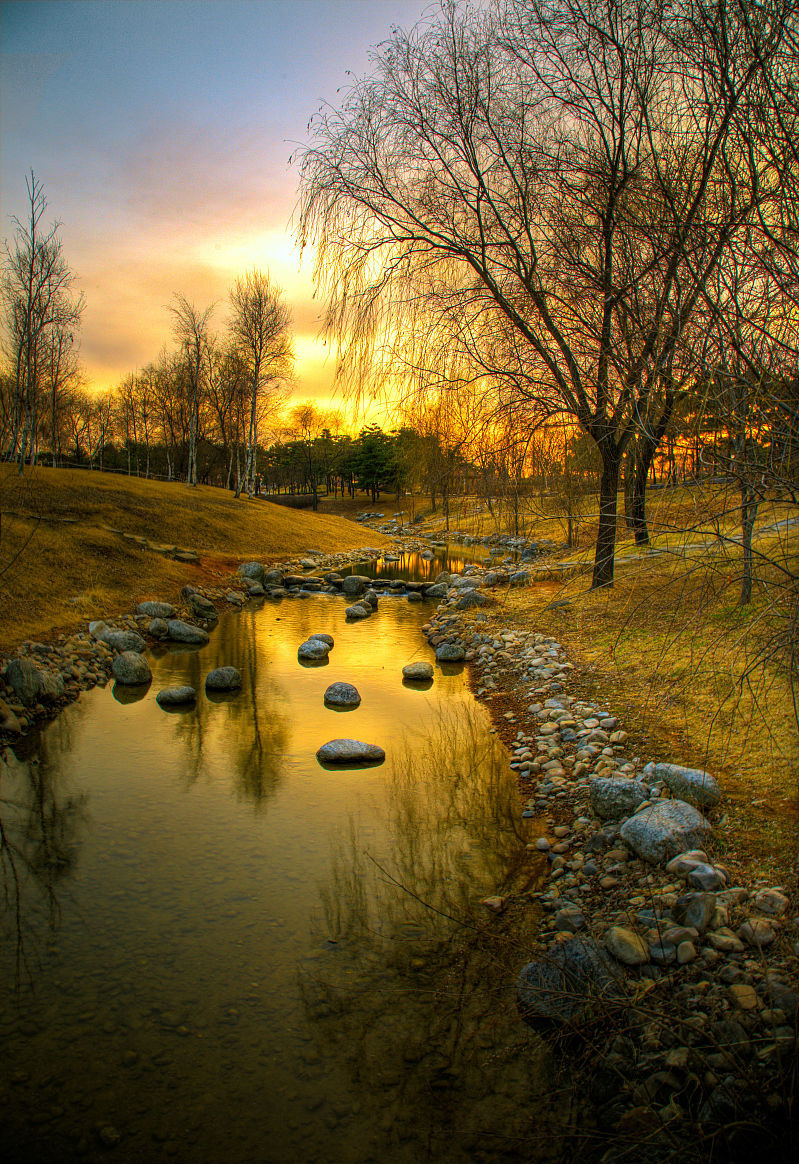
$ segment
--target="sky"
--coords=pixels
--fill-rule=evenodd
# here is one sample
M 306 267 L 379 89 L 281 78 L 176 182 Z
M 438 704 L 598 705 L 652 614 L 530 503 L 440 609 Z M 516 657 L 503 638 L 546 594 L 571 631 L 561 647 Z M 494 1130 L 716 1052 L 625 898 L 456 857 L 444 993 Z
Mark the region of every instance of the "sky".
M 85 297 L 80 355 L 89 388 L 104 389 L 151 361 L 171 342 L 169 302 L 177 291 L 202 308 L 216 301 L 213 323 L 223 329 L 228 292 L 235 278 L 255 267 L 265 269 L 283 289 L 293 317 L 298 380 L 294 397 L 328 403 L 333 389 L 333 363 L 319 334 L 323 304 L 313 296 L 312 257 L 299 258 L 290 222 L 297 198 L 297 170 L 288 163 L 295 146 L 307 140 L 307 122 L 323 101 L 336 105 L 352 76 L 369 72 L 369 49 L 386 38 L 394 24 L 409 28 L 436 5 L 426 0 L 4 0 L 0 5 L 0 211 L 3 240 L 13 236 L 13 215 L 25 218 L 25 180 L 31 169 L 44 186 L 49 221 L 59 220 L 65 256 Z

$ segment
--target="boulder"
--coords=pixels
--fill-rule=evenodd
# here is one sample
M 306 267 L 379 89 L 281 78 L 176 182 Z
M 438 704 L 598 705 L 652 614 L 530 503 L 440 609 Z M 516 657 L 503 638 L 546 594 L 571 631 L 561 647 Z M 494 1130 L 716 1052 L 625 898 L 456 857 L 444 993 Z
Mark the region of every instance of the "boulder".
M 169 629 L 166 620 L 162 618 L 152 618 L 147 629 L 149 634 L 153 637 L 159 639 L 168 637 Z
M 361 599 L 361 604 L 367 603 L 375 611 L 378 607 L 379 597 L 375 589 L 369 588 L 364 593 Z
M 621 777 L 593 777 L 590 782 L 590 799 L 593 810 L 602 820 L 620 820 L 635 812 L 639 805 L 649 797 L 649 787 L 640 780 Z
M 703 892 L 694 892 L 680 896 L 671 909 L 672 918 L 679 926 L 695 928 L 701 935 L 707 929 L 714 917 L 716 908 L 716 898 L 713 893 Z
M 59 698 L 64 694 L 64 683 L 61 677 L 40 669 L 28 658 L 11 658 L 6 667 L 6 680 L 22 704 L 28 707 L 38 702 L 45 702 Z
M 192 703 L 196 700 L 196 692 L 193 687 L 186 685 L 162 689 L 156 696 L 156 702 L 163 707 L 183 706 Z
M 469 590 L 458 598 L 454 607 L 459 610 L 466 610 L 474 608 L 490 606 L 495 604 L 495 600 L 491 597 L 478 590 Z
M 603 936 L 604 945 L 610 954 L 619 961 L 626 965 L 641 965 L 649 961 L 650 957 L 648 944 L 643 938 L 627 927 L 621 926 L 611 926 Z
M 265 574 L 265 570 L 262 564 L 255 561 L 241 564 L 238 568 L 238 572 L 243 577 L 263 584 Z
M 249 598 L 263 597 L 266 592 L 262 584 L 255 582 L 248 586 L 247 594 Z M 273 593 L 278 588 L 271 588 L 269 593 Z M 285 593 L 285 590 L 280 592 Z
M 0 698 L 0 731 L 15 735 L 22 733 L 22 727 L 18 717 L 12 709 Z
M 435 657 L 437 661 L 449 661 L 453 662 L 465 659 L 465 650 L 460 644 L 452 643 L 444 643 L 436 648 Z
M 280 569 L 272 569 L 263 571 L 263 575 L 260 581 L 265 586 L 283 586 L 284 582 L 284 574 Z
M 211 691 L 229 691 L 238 689 L 241 685 L 241 676 L 239 671 L 233 666 L 222 666 L 209 672 L 205 680 L 205 689 Z
M 203 595 L 196 593 L 189 596 L 189 603 L 195 616 L 207 621 L 216 621 L 218 618 L 218 613 L 213 603 Z
M 403 678 L 410 680 L 429 680 L 433 678 L 434 670 L 433 666 L 430 662 L 424 661 L 417 661 L 403 666 Z
M 347 619 L 352 620 L 368 618 L 373 613 L 371 608 L 368 604 L 362 603 L 357 603 L 345 608 L 345 615 Z
M 618 993 L 619 973 L 606 951 L 591 939 L 572 938 L 555 944 L 542 956 L 525 965 L 519 975 L 516 986 L 518 1008 L 524 1021 L 534 1027 L 562 1023 L 579 1022 L 599 999 L 613 999 Z
M 298 659 L 303 660 L 318 660 L 326 658 L 331 649 L 329 644 L 319 638 L 310 638 L 301 644 L 298 649 Z
M 425 598 L 433 600 L 443 599 L 447 595 L 448 587 L 445 583 L 435 583 L 425 587 L 424 594 Z
M 360 705 L 361 699 L 359 692 L 352 684 L 345 682 L 336 682 L 329 686 L 324 693 L 324 704 L 334 707 L 356 707 Z
M 172 641 L 188 644 L 204 645 L 209 642 L 209 635 L 205 630 L 181 620 L 172 619 L 167 621 L 168 635 Z
M 150 682 L 152 678 L 150 668 L 144 656 L 139 653 L 131 651 L 125 651 L 115 657 L 112 668 L 115 679 L 120 684 L 133 686 L 146 684 Z
M 334 646 L 334 637 L 324 632 L 316 632 L 309 636 L 309 639 L 317 639 L 328 645 L 329 649 Z
M 323 763 L 345 765 L 355 763 L 382 763 L 385 758 L 385 752 L 381 747 L 353 739 L 345 738 L 330 740 L 320 747 L 316 754 L 318 760 Z
M 701 847 L 712 831 L 709 823 L 697 809 L 681 800 L 663 800 L 646 807 L 625 821 L 620 828 L 620 836 L 639 857 L 654 864 L 662 863 L 688 849 Z
M 115 630 L 107 628 L 98 638 L 117 652 L 127 652 L 142 653 L 146 648 L 146 641 L 136 632 L 125 630 Z
M 160 619 L 164 620 L 175 617 L 175 608 L 169 603 L 154 601 L 145 601 L 138 605 L 135 613 L 140 616 L 148 617 L 152 619 Z
M 370 585 L 371 579 L 365 576 L 351 575 L 342 579 L 341 588 L 342 592 L 346 595 L 356 596 L 362 594 L 365 589 Z
M 700 808 L 710 808 L 718 804 L 721 798 L 721 791 L 715 778 L 704 770 L 694 769 L 670 763 L 649 763 L 643 770 L 642 777 L 653 783 L 664 783 L 670 791 L 681 799 Z

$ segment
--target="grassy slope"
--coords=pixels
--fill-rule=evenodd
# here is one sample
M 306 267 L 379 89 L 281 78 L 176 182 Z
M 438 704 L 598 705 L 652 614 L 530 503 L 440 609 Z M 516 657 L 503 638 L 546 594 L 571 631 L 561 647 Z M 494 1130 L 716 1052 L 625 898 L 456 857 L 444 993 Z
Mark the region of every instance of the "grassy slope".
M 4 614 L 0 626 L 0 649 L 6 651 L 26 638 L 41 638 L 84 619 L 125 610 L 146 597 L 172 597 L 185 582 L 216 582 L 244 560 L 280 561 L 313 551 L 333 552 L 388 543 L 381 534 L 363 530 L 342 518 L 281 508 L 262 501 L 236 500 L 231 493 L 205 486 L 190 490 L 183 485 L 76 470 L 34 469 L 19 478 L 11 465 L 0 465 L 0 605 Z M 127 541 L 112 529 L 197 551 L 200 564 L 181 564 Z
M 508 594 L 502 608 L 490 616 L 497 625 L 518 625 L 551 634 L 566 647 L 577 668 L 580 690 L 621 715 L 632 740 L 632 750 L 642 756 L 707 768 L 720 778 L 732 827 L 726 834 L 731 848 L 724 855 L 731 865 L 757 860 L 764 875 L 781 884 L 796 858 L 798 820 L 799 736 L 787 663 L 789 650 L 784 637 L 790 625 L 795 597 L 775 576 L 768 588 L 764 566 L 750 606 L 742 609 L 738 603 L 740 564 L 735 553 L 706 560 L 662 557 L 619 568 L 614 588 L 590 592 L 588 575 Z M 796 576 L 799 565 L 799 546 L 795 539 L 782 558 Z M 569 599 L 569 605 L 546 608 L 556 599 Z

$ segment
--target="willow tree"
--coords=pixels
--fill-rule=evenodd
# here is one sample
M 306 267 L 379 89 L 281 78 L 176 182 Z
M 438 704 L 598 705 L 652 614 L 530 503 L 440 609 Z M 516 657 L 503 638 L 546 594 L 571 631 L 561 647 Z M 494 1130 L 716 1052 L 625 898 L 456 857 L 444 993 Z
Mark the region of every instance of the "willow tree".
M 254 270 L 235 282 L 230 294 L 231 314 L 230 327 L 235 346 L 245 367 L 249 385 L 249 420 L 246 444 L 246 461 L 244 478 L 250 497 L 254 491 L 256 470 L 255 459 L 259 421 L 267 412 L 275 413 L 284 400 L 293 365 L 293 347 L 289 331 L 290 313 L 282 298 L 282 290 L 270 283 L 269 274 Z
M 311 122 L 311 140 L 301 153 L 300 241 L 317 247 L 317 277 L 328 298 L 327 325 L 338 341 L 340 381 L 362 395 L 417 386 L 441 392 L 440 365 L 462 360 L 458 381 L 500 383 L 511 405 L 524 398 L 546 416 L 560 414 L 588 434 L 601 456 L 600 513 L 593 586 L 612 583 L 620 464 L 636 431 L 656 431 L 655 392 L 720 256 L 766 195 L 747 145 L 748 111 L 767 63 L 782 43 L 784 0 L 759 4 L 755 22 L 743 0 L 690 0 L 669 6 L 660 0 L 494 0 L 482 7 L 443 3 L 439 17 L 394 35 L 374 53 L 373 73 L 353 85 L 339 108 L 324 108 Z

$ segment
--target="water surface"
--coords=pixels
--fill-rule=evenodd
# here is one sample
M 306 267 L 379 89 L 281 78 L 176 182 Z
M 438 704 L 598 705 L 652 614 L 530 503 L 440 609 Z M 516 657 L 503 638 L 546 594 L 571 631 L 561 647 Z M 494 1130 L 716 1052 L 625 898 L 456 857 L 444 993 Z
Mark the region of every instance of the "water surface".
M 478 899 L 531 880 L 513 777 L 458 668 L 439 669 L 428 688 L 403 683 L 402 664 L 431 654 L 418 630 L 431 608 L 388 598 L 367 622 L 345 623 L 343 600 L 319 596 L 225 615 L 205 648 L 165 650 L 152 658 L 154 681 L 149 690 L 95 689 L 6 757 L 2 787 L 4 911 L 0 1152 L 8 1162 L 113 1158 L 120 1162 L 172 1159 L 192 1164 L 514 1159 L 540 1121 L 540 1049 L 512 1011 L 512 971 L 524 958 L 523 933 L 510 944 Z M 386 748 L 382 766 L 330 772 L 316 762 L 315 749 L 337 736 L 355 736 Z M 220 664 L 235 664 L 244 676 L 241 693 L 210 699 L 202 691 L 205 673 Z M 329 632 L 337 642 L 325 666 L 299 665 L 296 646 L 313 631 Z M 160 688 L 189 682 L 200 692 L 195 709 L 167 714 L 154 701 Z M 322 693 L 336 679 L 355 683 L 363 699 L 355 712 L 326 709 Z

